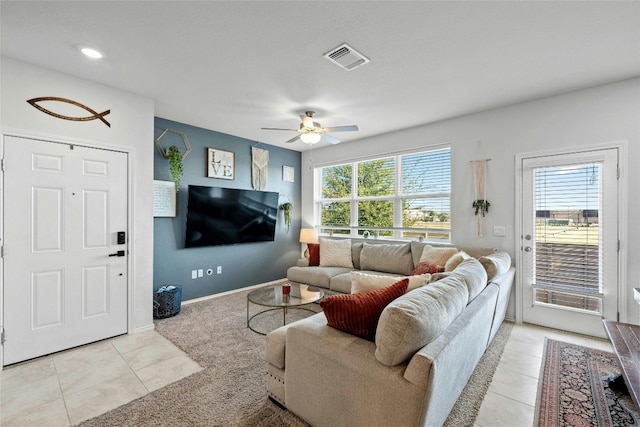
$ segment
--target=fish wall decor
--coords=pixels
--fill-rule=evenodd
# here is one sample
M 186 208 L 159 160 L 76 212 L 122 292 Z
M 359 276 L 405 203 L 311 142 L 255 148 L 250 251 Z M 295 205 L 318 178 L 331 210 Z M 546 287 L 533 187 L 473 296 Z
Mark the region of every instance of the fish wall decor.
M 39 97 L 27 100 L 28 103 L 39 110 L 47 114 L 61 119 L 73 121 L 89 121 L 98 119 L 110 128 L 110 123 L 103 117 L 111 113 L 109 109 L 101 113 L 98 113 L 92 109 L 78 102 L 69 99 L 57 97 Z M 92 116 L 80 117 L 72 117 L 59 114 L 45 108 L 37 103 L 42 101 L 54 101 L 68 103 L 79 107 L 87 111 L 92 114 Z

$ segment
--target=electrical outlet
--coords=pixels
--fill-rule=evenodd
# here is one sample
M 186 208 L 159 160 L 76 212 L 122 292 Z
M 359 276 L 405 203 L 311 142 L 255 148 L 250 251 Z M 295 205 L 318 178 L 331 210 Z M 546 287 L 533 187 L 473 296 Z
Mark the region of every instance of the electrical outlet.
M 191 278 L 193 279 L 197 279 L 198 275 L 197 277 L 197 270 L 192 270 L 191 274 Z
M 198 278 L 204 277 L 203 276 L 203 269 L 198 269 Z
M 221 274 L 222 272 L 222 266 L 217 266 L 217 274 Z
M 493 229 L 493 235 L 497 237 L 503 237 L 506 235 L 506 231 L 505 226 L 494 226 Z

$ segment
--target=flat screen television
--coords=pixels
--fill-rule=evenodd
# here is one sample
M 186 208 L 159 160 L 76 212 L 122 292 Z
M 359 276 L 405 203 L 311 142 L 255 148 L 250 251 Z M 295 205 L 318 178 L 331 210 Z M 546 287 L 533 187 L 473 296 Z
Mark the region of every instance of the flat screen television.
M 278 193 L 261 191 L 189 185 L 185 241 L 185 248 L 208 246 L 227 245 L 255 242 L 274 241 L 278 207 Z

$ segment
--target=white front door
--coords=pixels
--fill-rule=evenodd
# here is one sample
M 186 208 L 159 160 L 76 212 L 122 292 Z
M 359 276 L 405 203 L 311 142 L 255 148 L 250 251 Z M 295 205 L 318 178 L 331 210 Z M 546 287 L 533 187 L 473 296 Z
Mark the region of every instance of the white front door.
M 3 364 L 10 364 L 117 335 L 127 333 L 127 244 L 121 240 L 129 238 L 127 234 L 118 236 L 118 232 L 127 232 L 127 153 L 6 136 L 4 143 L 4 317 L 5 339 Z
M 543 155 L 521 159 L 522 191 L 521 223 L 522 317 L 524 322 L 605 338 L 602 318 L 617 320 L 618 311 L 618 150 L 613 148 L 560 155 Z

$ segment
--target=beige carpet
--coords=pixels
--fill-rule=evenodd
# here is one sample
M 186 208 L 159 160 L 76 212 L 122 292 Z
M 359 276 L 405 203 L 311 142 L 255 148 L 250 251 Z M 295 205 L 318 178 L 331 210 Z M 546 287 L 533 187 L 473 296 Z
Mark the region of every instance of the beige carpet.
M 266 396 L 266 369 L 264 357 L 264 336 L 255 333 L 246 328 L 246 291 L 244 291 L 183 306 L 181 313 L 174 317 L 156 321 L 156 330 L 173 342 L 204 368 L 199 372 L 93 419 L 83 422 L 81 426 L 231 426 L 237 427 L 262 426 L 268 427 L 293 426 L 308 426 L 305 422 L 289 412 L 281 409 L 269 401 Z M 505 323 L 481 361 L 446 423 L 451 427 L 472 426 L 512 328 L 511 324 Z M 251 323 L 255 327 L 272 327 L 282 321 L 281 314 L 266 315 L 258 324 Z M 287 317 L 288 322 L 310 313 L 292 309 Z M 318 311 L 319 306 L 311 305 Z

